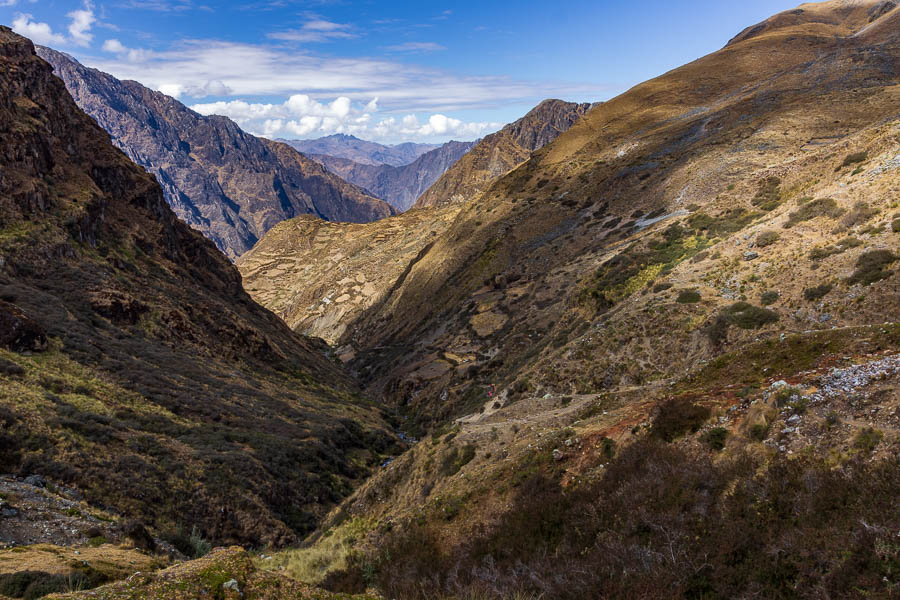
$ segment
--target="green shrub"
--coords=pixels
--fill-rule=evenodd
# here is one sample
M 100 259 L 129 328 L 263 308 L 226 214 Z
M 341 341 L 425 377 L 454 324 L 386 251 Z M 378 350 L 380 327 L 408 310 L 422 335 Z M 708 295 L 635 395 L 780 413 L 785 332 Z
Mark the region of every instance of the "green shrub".
M 778 314 L 771 310 L 754 306 L 746 302 L 738 302 L 723 310 L 722 315 L 727 319 L 729 323 L 743 329 L 756 329 L 775 322 L 779 320 Z
M 665 282 L 666 283 L 661 283 L 654 285 L 652 289 L 653 293 L 659 293 L 667 290 L 673 287 L 673 284 Z
M 882 249 L 869 251 L 861 255 L 858 259 L 856 265 L 856 269 L 846 282 L 850 285 L 860 283 L 864 285 L 868 285 L 887 278 L 893 275 L 891 271 L 885 270 L 887 266 L 898 260 L 899 257 L 889 250 Z
M 826 283 L 815 287 L 805 289 L 802 294 L 806 300 L 812 302 L 821 299 L 833 289 L 833 284 Z
M 107 538 L 101 535 L 92 537 L 88 540 L 88 546 L 96 548 L 105 544 L 108 543 Z
M 601 441 L 600 450 L 601 455 L 607 459 L 611 459 L 614 458 L 616 451 L 616 443 L 613 439 L 604 436 Z
M 820 198 L 802 206 L 789 214 L 788 221 L 784 224 L 784 228 L 790 228 L 800 223 L 805 222 L 823 216 L 835 218 L 843 214 L 844 210 L 837 205 L 836 201 L 832 198 Z
M 469 444 L 460 448 L 454 447 L 444 455 L 441 465 L 440 474 L 446 477 L 455 475 L 458 472 L 475 457 L 477 448 L 473 445 Z
M 761 248 L 769 246 L 775 243 L 780 239 L 780 235 L 778 232 L 771 230 L 767 230 L 762 232 L 757 236 L 756 241 L 756 245 Z
M 833 246 L 827 246 L 816 248 L 810 251 L 809 258 L 814 261 L 819 261 L 834 255 L 840 254 L 843 252 L 840 248 Z
M 691 289 L 691 290 L 682 290 L 677 298 L 677 302 L 683 304 L 697 303 L 701 301 L 701 297 L 700 293 L 695 290 Z
M 763 306 L 768 306 L 775 303 L 780 298 L 780 294 L 775 291 L 767 291 L 762 293 L 760 297 L 760 301 Z
M 667 442 L 671 442 L 689 432 L 696 432 L 710 416 L 710 409 L 693 403 L 689 400 L 676 398 L 663 403 L 659 407 L 658 411 L 651 424 L 652 435 Z
M 756 207 L 766 211 L 771 211 L 778 207 L 782 202 L 780 186 L 781 180 L 777 177 L 770 177 L 762 181 L 756 195 L 751 202 Z
M 858 247 L 863 245 L 863 242 L 857 238 L 851 237 L 847 237 L 839 241 L 837 245 L 840 249 L 845 250 Z
M 840 226 L 843 228 L 850 228 L 866 222 L 878 214 L 878 211 L 874 209 L 865 202 L 860 201 L 856 203 L 850 211 L 841 219 Z
M 845 158 L 840 168 L 838 169 L 843 168 L 866 161 L 868 158 L 868 154 L 865 150 L 861 152 L 853 153 L 845 157 Z
M 768 435 L 770 428 L 768 424 L 755 424 L 750 428 L 749 433 L 751 438 L 758 441 L 762 441 L 766 439 Z
M 724 449 L 726 440 L 729 434 L 728 429 L 721 427 L 715 427 L 704 433 L 700 440 L 704 443 L 711 449 L 717 451 Z
M 900 218 L 896 219 L 892 222 L 891 228 L 894 233 L 900 233 Z
M 872 453 L 883 438 L 883 433 L 870 427 L 867 427 L 860 431 L 857 435 L 854 441 L 854 447 L 865 453 Z

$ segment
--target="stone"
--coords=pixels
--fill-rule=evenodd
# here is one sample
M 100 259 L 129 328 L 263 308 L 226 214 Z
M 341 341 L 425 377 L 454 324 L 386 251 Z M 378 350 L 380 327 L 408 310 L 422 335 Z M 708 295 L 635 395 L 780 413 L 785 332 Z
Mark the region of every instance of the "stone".
M 26 477 L 24 481 L 26 484 L 41 488 L 46 487 L 46 481 L 42 476 L 38 475 L 31 475 Z

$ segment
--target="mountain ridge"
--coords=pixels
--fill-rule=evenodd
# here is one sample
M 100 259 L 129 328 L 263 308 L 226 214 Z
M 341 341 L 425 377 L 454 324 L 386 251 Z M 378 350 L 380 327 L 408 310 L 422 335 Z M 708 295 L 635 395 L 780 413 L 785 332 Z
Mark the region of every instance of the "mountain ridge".
M 66 55 L 45 47 L 38 47 L 38 53 L 54 65 L 56 75 L 62 78 L 80 106 L 112 134 L 113 141 L 135 161 L 151 171 L 161 184 L 170 204 L 184 221 L 201 231 L 232 258 L 246 252 L 274 223 L 301 214 L 314 214 L 330 220 L 371 221 L 393 214 L 390 207 L 322 169 L 320 165 L 276 142 L 258 138 L 244 132 L 230 119 L 220 116 L 203 117 L 176 100 L 147 88 L 136 82 L 120 81 L 107 74 L 83 66 Z
M 321 138 L 302 140 L 296 140 L 278 139 L 303 153 L 309 155 L 317 154 L 347 159 L 363 165 L 387 165 L 399 167 L 409 164 L 425 153 L 441 146 L 441 144 L 426 144 L 411 142 L 389 145 L 360 139 L 352 135 L 342 134 L 333 134 Z

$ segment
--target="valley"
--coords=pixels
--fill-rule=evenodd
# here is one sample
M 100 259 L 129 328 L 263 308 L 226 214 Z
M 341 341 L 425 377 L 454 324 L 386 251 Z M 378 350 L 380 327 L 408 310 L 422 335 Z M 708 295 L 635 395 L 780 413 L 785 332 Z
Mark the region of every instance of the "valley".
M 0 598 L 492 599 L 671 598 L 894 598 L 900 591 L 900 275 L 900 5 L 885 0 L 827 0 L 783 11 L 738 33 L 724 47 L 600 102 L 543 101 L 518 119 L 471 142 L 373 143 L 343 132 L 305 141 L 257 139 L 224 117 L 204 117 L 159 92 L 106 75 L 0 27 L 0 459 Z M 355 33 L 319 23 L 313 32 Z

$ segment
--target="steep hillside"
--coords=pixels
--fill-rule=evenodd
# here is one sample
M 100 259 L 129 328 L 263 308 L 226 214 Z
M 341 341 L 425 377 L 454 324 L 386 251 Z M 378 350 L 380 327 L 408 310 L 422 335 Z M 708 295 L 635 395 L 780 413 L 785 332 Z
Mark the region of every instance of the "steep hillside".
M 324 170 L 321 166 L 282 144 L 254 137 L 244 132 L 233 121 L 221 116 L 204 117 L 192 111 L 174 99 L 132 81 L 120 81 L 107 74 L 85 67 L 67 55 L 40 46 L 37 53 L 54 66 L 54 73 L 62 79 L 80 107 L 109 132 L 113 140 L 130 158 L 156 176 L 170 205 L 180 218 L 212 240 L 224 252 L 233 258 L 245 252 L 276 223 L 303 214 L 312 214 L 331 221 L 368 222 L 393 214 L 390 207 Z
M 900 585 L 895 533 L 900 525 L 896 494 L 900 479 L 900 195 L 900 10 L 893 1 L 835 0 L 802 6 L 749 29 L 720 51 L 634 88 L 595 109 L 561 136 L 463 207 L 452 225 L 418 258 L 386 298 L 357 319 L 340 341 L 358 350 L 350 364 L 400 409 L 424 438 L 343 503 L 304 548 L 277 555 L 271 567 L 339 591 L 374 585 L 387 597 L 708 598 L 892 598 Z
M 335 134 L 321 138 L 308 140 L 278 140 L 290 145 L 304 154 L 325 155 L 350 160 L 356 163 L 366 165 L 388 165 L 398 167 L 411 163 L 423 154 L 440 147 L 440 144 L 421 144 L 409 142 L 390 146 L 359 139 L 352 135 L 340 134 Z
M 416 201 L 416 207 L 442 206 L 451 203 L 465 202 L 485 189 L 495 180 L 530 158 L 531 154 L 552 141 L 568 129 L 590 110 L 592 104 L 579 104 L 547 99 L 520 119 L 481 140 L 466 157 L 458 162 Z
M 415 203 L 417 199 L 468 152 L 477 145 L 477 142 L 459 142 L 451 141 L 435 149 L 423 154 L 411 163 L 401 166 L 361 164 L 348 159 L 325 155 L 310 155 L 310 157 L 324 165 L 329 171 L 352 183 L 361 187 L 377 197 L 383 199 L 400 212 L 407 210 Z
M 445 417 L 472 408 L 484 383 L 519 389 L 527 380 L 561 392 L 597 391 L 673 377 L 728 348 L 777 332 L 859 325 L 893 320 L 898 279 L 889 276 L 896 249 L 896 157 L 897 39 L 890 26 L 900 15 L 894 10 L 869 23 L 871 2 L 809 4 L 772 22 L 785 23 L 648 82 L 600 106 L 469 205 L 418 261 L 391 295 L 350 327 L 343 340 L 362 351 L 353 365 L 413 414 Z M 473 364 L 452 368 L 441 354 L 474 355 L 477 379 L 469 379 Z M 427 380 L 415 374 L 434 371 L 443 366 L 443 376 Z
M 32 44 L 4 27 L 0 29 L 0 335 L 0 463 L 5 473 L 42 476 L 50 484 L 77 488 L 88 503 L 127 515 L 166 537 L 191 528 L 216 541 L 235 541 L 255 545 L 288 543 L 313 527 L 319 515 L 350 492 L 394 441 L 386 425 L 346 375 L 326 357 L 324 345 L 293 334 L 277 317 L 253 302 L 242 289 L 239 272 L 215 246 L 175 217 L 155 180 L 111 144 L 108 134 L 76 106 L 50 65 L 35 55 Z
M 311 217 L 301 217 L 278 224 L 251 250 L 235 262 L 242 275 L 245 288 L 254 299 L 277 314 L 295 331 L 334 343 L 342 336 L 349 324 L 386 296 L 410 264 L 443 231 L 447 229 L 458 212 L 454 206 L 441 209 L 415 210 L 371 224 L 330 223 Z

